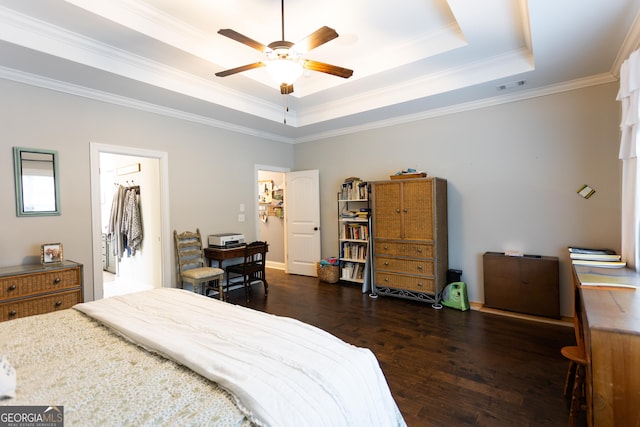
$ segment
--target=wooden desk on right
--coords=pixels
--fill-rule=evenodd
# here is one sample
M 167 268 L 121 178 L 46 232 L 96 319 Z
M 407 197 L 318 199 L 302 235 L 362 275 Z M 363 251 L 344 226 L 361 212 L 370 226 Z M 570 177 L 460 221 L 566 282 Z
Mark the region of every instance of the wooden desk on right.
M 640 274 L 628 268 L 598 268 L 574 265 L 574 284 L 576 288 L 576 306 L 583 330 L 588 363 L 587 372 L 587 389 L 588 421 L 590 426 L 604 427 L 617 426 L 640 426 Z M 583 283 L 596 283 L 633 285 L 633 289 L 582 286 Z

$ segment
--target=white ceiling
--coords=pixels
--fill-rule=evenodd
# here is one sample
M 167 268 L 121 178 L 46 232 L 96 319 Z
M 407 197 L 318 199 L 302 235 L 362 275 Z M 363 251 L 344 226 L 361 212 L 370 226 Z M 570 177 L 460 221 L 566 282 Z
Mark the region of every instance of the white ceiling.
M 263 68 L 221 78 L 215 72 L 263 60 L 261 52 L 216 33 L 227 27 L 266 45 L 281 38 L 280 0 L 0 0 L 0 77 L 273 139 L 294 143 L 580 87 L 614 80 L 622 60 L 638 45 L 640 30 L 635 20 L 640 10 L 640 0 L 322 0 L 285 0 L 285 39 L 295 42 L 325 25 L 337 30 L 339 37 L 307 53 L 305 58 L 353 69 L 355 74 L 347 79 L 308 70 L 295 84 L 295 92 L 285 97 Z

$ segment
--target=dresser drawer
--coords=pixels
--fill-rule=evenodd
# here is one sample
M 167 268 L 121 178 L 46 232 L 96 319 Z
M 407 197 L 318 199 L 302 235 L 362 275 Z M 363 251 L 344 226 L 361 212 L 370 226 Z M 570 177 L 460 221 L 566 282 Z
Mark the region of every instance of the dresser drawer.
M 375 285 L 378 287 L 385 287 L 408 290 L 408 291 L 421 292 L 432 294 L 435 292 L 435 281 L 433 278 L 410 276 L 401 275 L 390 273 L 375 271 Z
M 27 296 L 81 286 L 80 268 L 74 268 L 72 269 L 63 269 L 47 272 L 19 275 L 10 277 L 0 278 L 0 300 L 12 299 L 19 297 Z
M 408 274 L 430 276 L 434 275 L 434 263 L 430 260 L 419 260 L 399 258 L 395 258 L 376 256 L 374 266 L 375 270 L 380 270 L 394 272 L 400 272 Z
M 82 298 L 81 290 L 67 292 L 61 292 L 46 296 L 31 298 L 0 304 L 0 321 L 10 320 L 14 319 L 38 314 L 42 314 L 59 310 L 67 309 L 80 302 Z
M 433 258 L 434 254 L 434 249 L 433 245 L 425 243 L 405 243 L 382 241 L 375 241 L 375 254 L 378 255 L 401 256 L 420 258 Z

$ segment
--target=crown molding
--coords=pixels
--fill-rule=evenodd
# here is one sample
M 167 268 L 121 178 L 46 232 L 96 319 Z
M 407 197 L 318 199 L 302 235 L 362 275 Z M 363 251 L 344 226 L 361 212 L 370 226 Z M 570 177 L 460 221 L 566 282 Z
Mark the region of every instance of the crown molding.
M 278 142 L 292 144 L 317 141 L 333 137 L 340 136 L 408 123 L 463 112 L 574 90 L 613 82 L 617 80 L 616 76 L 610 73 L 606 73 L 537 89 L 502 95 L 478 101 L 469 102 L 441 108 L 433 109 L 415 114 L 406 115 L 362 125 L 343 128 L 296 138 L 288 138 L 281 135 L 257 131 L 249 127 L 235 125 L 222 121 L 120 96 L 27 73 L 0 66 L 0 78 L 86 98 L 196 123 Z
M 79 64 L 102 70 L 136 81 L 152 84 L 159 87 L 239 111 L 250 111 L 252 115 L 276 122 L 280 122 L 282 117 L 282 108 L 280 104 L 266 101 L 229 88 L 223 85 L 181 71 L 64 29 L 4 7 L 0 5 L 0 35 L 8 42 Z
M 261 132 L 249 127 L 241 126 L 218 120 L 138 100 L 76 85 L 0 66 L 0 78 L 20 83 L 103 102 L 178 119 L 248 135 L 284 143 L 295 143 L 293 139 L 276 134 Z
M 636 15 L 630 29 L 625 38 L 611 67 L 611 73 L 619 79 L 621 64 L 630 56 L 632 52 L 640 47 L 640 15 Z
M 385 120 L 369 123 L 365 125 L 346 127 L 332 131 L 319 133 L 295 139 L 295 143 L 300 143 L 318 141 L 329 138 L 388 127 L 448 115 L 515 102 L 569 91 L 613 82 L 618 79 L 611 73 L 603 73 L 603 74 L 552 85 L 532 90 L 502 95 L 477 101 L 468 102 L 445 107 L 428 110 L 420 113 L 401 116 Z

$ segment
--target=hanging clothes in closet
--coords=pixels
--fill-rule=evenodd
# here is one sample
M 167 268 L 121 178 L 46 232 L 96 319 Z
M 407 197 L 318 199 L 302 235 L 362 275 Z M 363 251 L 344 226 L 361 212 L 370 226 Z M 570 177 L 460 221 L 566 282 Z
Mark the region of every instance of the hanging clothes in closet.
M 119 262 L 126 251 L 127 256 L 135 255 L 136 251 L 140 249 L 143 239 L 143 232 L 140 211 L 139 198 L 140 186 L 125 187 L 119 184 L 113 196 L 109 226 L 109 238 L 113 241 L 114 254 L 117 258 Z

